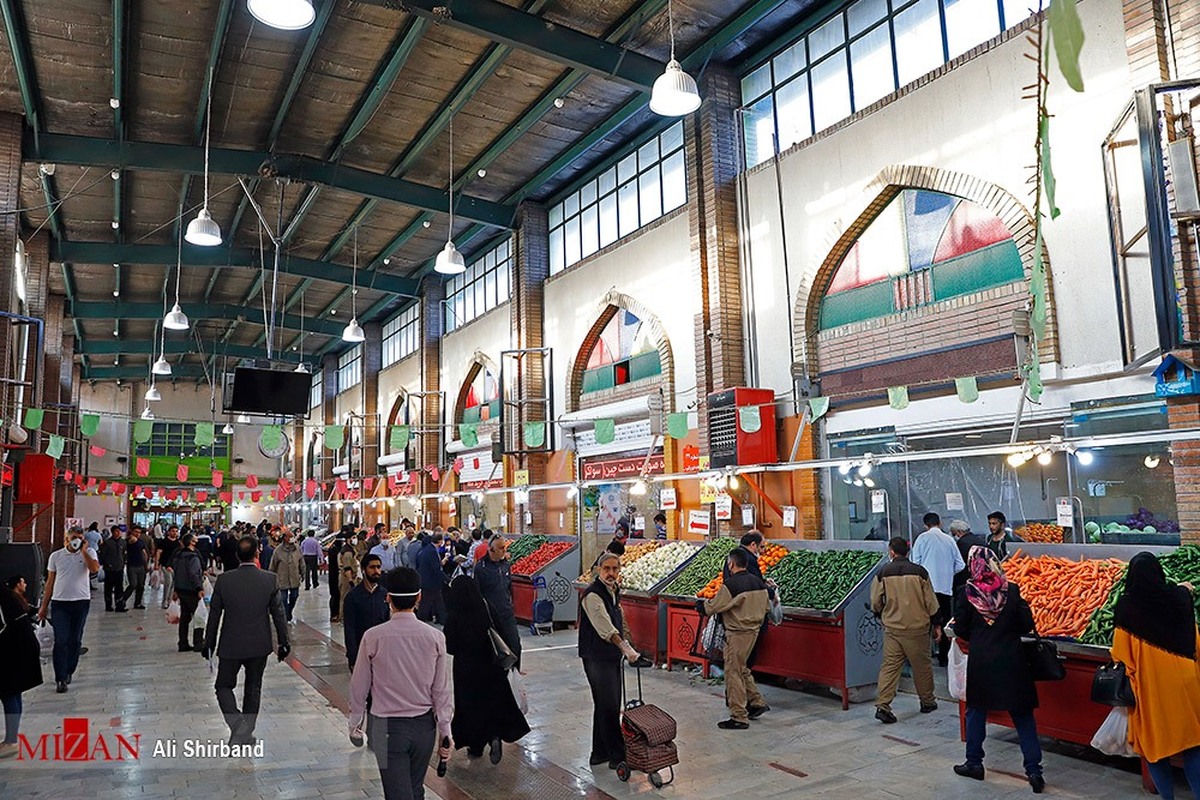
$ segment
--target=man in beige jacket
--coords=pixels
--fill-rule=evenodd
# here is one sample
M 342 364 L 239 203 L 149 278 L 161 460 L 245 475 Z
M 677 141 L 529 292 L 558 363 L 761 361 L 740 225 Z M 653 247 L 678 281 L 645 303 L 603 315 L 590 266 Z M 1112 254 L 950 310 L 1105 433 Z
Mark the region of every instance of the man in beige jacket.
M 747 551 L 739 549 L 730 553 L 727 562 L 730 575 L 715 596 L 705 601 L 698 601 L 698 610 L 709 616 L 720 614 L 726 631 L 724 659 L 726 698 L 731 718 L 718 723 L 718 727 L 725 730 L 744 730 L 749 728 L 749 720 L 760 716 L 770 709 L 757 687 L 747 663 L 769 609 L 768 589 L 763 579 L 747 571 Z
M 294 610 L 302 581 L 303 569 L 303 561 L 300 549 L 295 542 L 295 534 L 289 529 L 284 529 L 283 542 L 275 548 L 268 569 L 277 576 L 279 590 L 285 609 L 287 622 L 292 623 Z
M 889 543 L 890 563 L 881 569 L 872 584 L 871 609 L 880 616 L 884 630 L 883 658 L 878 683 L 876 718 L 886 725 L 898 721 L 890 706 L 895 696 L 905 661 L 911 664 L 914 682 L 920 701 L 920 713 L 930 713 L 936 709 L 929 637 L 932 628 L 935 638 L 940 641 L 942 632 L 939 622 L 939 602 L 925 568 L 908 561 L 909 543 L 901 537 L 893 537 Z

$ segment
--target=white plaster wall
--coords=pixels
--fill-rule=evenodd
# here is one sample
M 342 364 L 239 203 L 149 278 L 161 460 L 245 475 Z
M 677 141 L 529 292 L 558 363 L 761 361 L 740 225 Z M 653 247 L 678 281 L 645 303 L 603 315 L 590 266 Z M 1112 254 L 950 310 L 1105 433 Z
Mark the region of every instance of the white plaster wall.
M 418 352 L 403 359 L 379 373 L 378 390 L 378 407 L 381 417 L 380 424 L 385 427 L 393 406 L 401 391 L 416 392 L 421 391 L 421 364 Z
M 692 274 L 689 227 L 687 213 L 682 213 L 654 228 L 637 234 L 614 250 L 594 258 L 577 268 L 571 268 L 547 281 L 545 288 L 545 345 L 553 348 L 555 413 L 559 415 L 567 411 L 566 387 L 568 371 L 587 333 L 603 309 L 603 299 L 612 288 L 641 301 L 662 321 L 670 343 L 675 366 L 676 408 L 681 408 L 695 400 L 696 369 L 693 341 L 695 316 L 699 311 L 699 291 Z
M 505 303 L 466 325 L 448 334 L 442 339 L 440 388 L 444 393 L 444 407 L 447 420 L 453 415 L 456 399 L 477 350 L 483 353 L 494 363 L 495 376 L 499 381 L 500 353 L 513 347 L 515 339 L 512 327 L 510 305 Z M 449 439 L 457 438 L 457 431 Z
M 791 296 L 785 292 L 776 178 L 770 165 L 749 176 L 748 208 L 757 344 L 762 382 L 778 391 L 790 389 L 790 354 L 784 343 L 792 330 L 790 312 L 803 275 L 823 260 L 839 229 L 853 220 L 873 197 L 862 191 L 886 165 L 897 164 L 929 166 L 971 174 L 1001 186 L 1028 206 L 1032 202 L 1026 181 L 1033 158 L 1035 111 L 1030 101 L 1021 101 L 1022 87 L 1034 81 L 1032 62 L 1023 57 L 1028 45 L 1018 36 L 830 136 L 781 157 Z M 1050 100 L 1053 163 L 1062 215 L 1044 228 L 1053 277 L 1062 367 L 1088 374 L 1119 370 L 1120 359 L 1100 144 L 1131 94 L 1120 0 L 1084 0 L 1078 6 L 1087 36 L 1081 63 L 1087 92 L 1071 92 L 1053 67 Z

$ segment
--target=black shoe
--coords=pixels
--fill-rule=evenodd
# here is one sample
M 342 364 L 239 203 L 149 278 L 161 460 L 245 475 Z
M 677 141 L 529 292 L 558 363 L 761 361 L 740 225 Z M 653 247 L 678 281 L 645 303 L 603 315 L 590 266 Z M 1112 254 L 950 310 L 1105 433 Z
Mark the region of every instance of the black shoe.
M 477 749 L 473 748 L 467 748 L 467 755 L 469 759 L 478 759 L 483 757 L 483 752 L 482 748 Z M 601 762 L 592 762 L 594 766 L 594 764 L 598 763 L 602 763 L 603 759 Z
M 65 693 L 68 691 L 67 684 L 65 681 L 58 681 L 56 684 L 56 693 Z
M 597 766 L 605 763 L 609 760 L 605 757 L 589 757 L 589 766 Z M 482 750 L 473 756 L 476 757 L 482 757 Z M 469 748 L 468 755 L 472 756 L 472 751 Z
M 193 648 L 190 644 L 180 643 L 178 645 L 178 652 L 192 652 Z
M 502 759 L 502 740 L 497 736 L 492 739 L 490 743 L 489 754 L 490 760 L 493 765 L 499 764 Z
M 127 613 L 129 609 L 123 606 L 121 607 L 116 608 L 116 612 L 121 613 Z
M 105 610 L 107 612 L 113 612 L 114 609 L 111 607 L 106 607 Z
M 897 722 L 897 719 L 893 712 L 887 709 L 881 707 L 876 709 L 875 718 L 884 724 L 893 724 Z
M 973 779 L 979 781 L 985 780 L 985 771 L 983 765 L 972 765 L 964 763 L 953 766 L 953 770 L 957 775 Z
M 760 717 L 770 709 L 769 705 L 764 705 L 762 706 L 752 706 L 748 708 L 747 712 L 749 719 L 753 720 Z
M 135 603 L 134 608 L 134 609 L 143 610 L 146 608 L 144 605 L 136 604 Z
M 89 648 L 85 646 L 80 648 L 79 654 L 82 656 L 88 653 L 89 649 Z
M 748 723 L 739 721 L 732 719 L 728 719 L 717 723 L 717 728 L 724 730 L 745 730 L 750 727 Z
M 1028 780 L 1033 793 L 1040 794 L 1044 792 L 1045 786 L 1045 778 L 1041 774 L 1036 775 L 1029 775 Z
M 928 704 L 921 703 L 920 708 L 920 713 L 927 714 L 937 710 L 939 705 L 935 702 Z
M 69 675 L 65 678 L 64 682 L 66 685 L 70 685 L 72 681 L 73 677 L 73 675 Z

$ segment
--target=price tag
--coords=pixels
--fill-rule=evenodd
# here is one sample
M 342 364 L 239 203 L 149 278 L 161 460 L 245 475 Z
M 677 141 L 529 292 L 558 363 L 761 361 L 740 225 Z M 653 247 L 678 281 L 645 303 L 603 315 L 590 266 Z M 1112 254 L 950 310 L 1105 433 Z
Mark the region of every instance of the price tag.
M 521 470 L 515 470 L 513 473 L 513 485 L 518 487 L 529 486 L 530 484 L 530 472 L 526 468 Z
M 560 511 L 559 518 L 559 526 L 560 530 L 565 529 L 565 513 Z
M 533 517 L 532 512 L 527 510 L 525 513 L 525 523 L 527 526 L 533 524 Z
M 717 520 L 732 520 L 732 499 L 729 495 L 722 493 L 716 499 L 715 504 Z
M 499 519 L 499 525 L 500 529 L 507 529 L 508 525 L 508 513 L 501 513 Z
M 660 506 L 661 510 L 673 510 L 677 508 L 677 503 L 676 490 L 673 488 L 662 488 L 660 491 Z
M 741 508 L 742 525 L 746 527 L 753 527 L 755 523 L 755 507 L 751 505 L 743 505 Z
M 474 530 L 477 526 L 477 520 L 475 515 L 476 514 L 472 513 L 468 515 L 467 522 L 467 526 L 469 530 Z
M 1056 499 L 1056 521 L 1058 526 L 1071 528 L 1074 528 L 1074 508 L 1072 499 L 1069 497 L 1060 497 Z
M 708 481 L 700 481 L 700 504 L 707 505 L 717 502 L 719 494 L 718 490 Z
M 698 457 L 698 469 L 701 471 L 707 471 L 710 467 L 710 456 L 706 455 L 703 455 Z
M 450 517 L 455 517 L 457 513 L 457 504 L 452 501 L 448 505 L 448 513 Z
M 964 511 L 964 501 L 962 493 L 946 493 L 945 497 L 947 510 L 950 511 Z
M 782 526 L 790 528 L 796 528 L 797 516 L 797 508 L 794 506 L 784 506 L 782 509 Z
M 870 493 L 871 509 L 871 513 L 876 514 L 882 514 L 886 512 L 886 494 L 885 490 L 872 490 Z
M 710 532 L 711 520 L 709 512 L 705 511 L 692 510 L 688 512 L 688 529 L 689 533 L 708 536 Z
M 646 528 L 646 522 L 644 516 L 636 516 L 634 522 L 634 529 L 644 531 Z

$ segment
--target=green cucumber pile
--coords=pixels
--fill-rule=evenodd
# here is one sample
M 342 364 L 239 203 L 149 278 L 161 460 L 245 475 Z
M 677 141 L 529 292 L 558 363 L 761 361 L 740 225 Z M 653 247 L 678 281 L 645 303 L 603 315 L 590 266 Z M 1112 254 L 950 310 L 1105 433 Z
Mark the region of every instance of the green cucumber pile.
M 1087 644 L 1111 647 L 1113 637 L 1115 607 L 1124 590 L 1124 576 L 1115 583 L 1106 603 L 1094 613 L 1087 627 L 1079 640 Z M 1189 582 L 1200 587 L 1200 545 L 1184 545 L 1168 554 L 1160 555 L 1159 559 L 1168 580 L 1176 583 Z M 1200 592 L 1196 592 L 1193 597 L 1197 619 L 1200 620 Z
M 834 609 L 880 560 L 880 552 L 853 550 L 817 552 L 798 550 L 789 553 L 765 575 L 776 582 L 781 603 L 789 607 L 829 610 Z
M 536 535 L 526 534 L 521 536 L 509 545 L 508 552 L 508 559 L 510 563 L 515 563 L 536 550 L 549 541 L 545 535 Z
M 707 585 L 723 568 L 730 552 L 737 548 L 739 541 L 731 537 L 720 537 L 713 540 L 700 551 L 677 577 L 662 593 L 669 595 L 693 596 Z

